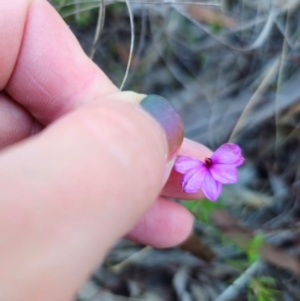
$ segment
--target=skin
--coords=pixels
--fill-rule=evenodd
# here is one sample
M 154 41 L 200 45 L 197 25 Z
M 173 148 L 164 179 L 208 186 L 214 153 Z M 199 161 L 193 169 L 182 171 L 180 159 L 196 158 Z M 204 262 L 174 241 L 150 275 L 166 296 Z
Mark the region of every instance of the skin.
M 169 247 L 178 244 L 187 238 L 192 228 L 193 219 L 189 212 L 168 198 L 192 199 L 202 197 L 202 192 L 189 196 L 182 192 L 180 186 L 180 175 L 170 169 L 171 163 L 166 161 L 166 142 L 161 129 L 156 122 L 136 107 L 136 95 L 119 91 L 96 65 L 84 54 L 75 38 L 53 8 L 45 0 L 0 1 L 0 116 L 1 120 L 0 135 L 0 245 L 0 300 L 18 301 L 49 300 L 71 300 L 83 283 L 117 240 L 125 236 L 136 241 L 156 247 Z M 185 139 L 178 154 L 201 159 L 211 155 L 211 151 L 201 145 Z M 123 127 L 122 136 L 115 127 Z M 127 143 L 136 140 L 135 144 Z

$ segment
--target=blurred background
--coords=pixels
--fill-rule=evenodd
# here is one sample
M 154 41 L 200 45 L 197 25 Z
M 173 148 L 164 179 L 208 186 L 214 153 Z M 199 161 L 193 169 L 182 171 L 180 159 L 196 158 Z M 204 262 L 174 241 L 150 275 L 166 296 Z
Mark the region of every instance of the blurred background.
M 108 75 L 116 85 L 126 90 L 162 95 L 174 104 L 184 119 L 187 136 L 213 149 L 228 141 L 239 143 L 247 162 L 239 169 L 239 180 L 237 184 L 225 187 L 222 195 L 216 204 L 206 200 L 182 202 L 196 216 L 194 235 L 182 245 L 172 249 L 159 250 L 122 240 L 112 251 L 79 294 L 77 301 L 124 301 L 128 300 L 157 301 L 251 301 L 300 300 L 300 194 L 300 18 L 300 0 L 202 0 L 88 0 L 51 0 L 52 4 L 72 29 L 85 51 Z

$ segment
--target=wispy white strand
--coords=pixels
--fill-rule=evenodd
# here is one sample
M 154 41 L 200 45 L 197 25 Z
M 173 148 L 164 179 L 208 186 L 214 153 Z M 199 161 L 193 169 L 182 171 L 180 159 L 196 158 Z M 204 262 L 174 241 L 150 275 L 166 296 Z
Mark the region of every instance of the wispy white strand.
M 186 5 L 190 5 L 211 6 L 221 6 L 221 5 L 220 1 L 208 1 L 188 0 L 187 1 L 181 0 L 104 0 L 104 3 L 107 5 L 113 4 L 118 2 L 125 3 L 146 4 L 150 4 L 148 5 L 154 4 L 163 5 L 167 4 L 170 5 L 174 4 L 179 5 L 179 4 Z M 87 3 L 94 4 L 99 4 L 99 0 L 78 0 L 78 3 L 84 3 L 89 4 Z M 65 7 L 74 5 L 74 3 L 64 3 L 61 5 L 56 6 L 57 10 Z M 98 7 L 98 5 L 95 6 Z
M 131 36 L 130 52 L 129 56 L 126 70 L 120 89 L 121 90 L 123 89 L 129 73 L 129 70 L 131 65 L 133 54 L 135 37 L 134 28 L 134 20 L 133 15 L 129 2 L 129 0 L 125 0 L 128 10 L 130 20 Z

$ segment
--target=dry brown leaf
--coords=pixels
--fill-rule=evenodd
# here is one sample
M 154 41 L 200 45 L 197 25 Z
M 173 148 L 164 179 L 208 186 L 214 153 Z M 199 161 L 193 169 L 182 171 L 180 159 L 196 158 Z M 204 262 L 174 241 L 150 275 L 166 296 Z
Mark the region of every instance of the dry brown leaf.
M 199 238 L 194 234 L 192 234 L 188 239 L 179 246 L 180 249 L 187 251 L 194 255 L 196 257 L 208 262 L 211 262 L 216 256 L 214 252 L 207 246 L 202 242 L 200 238 Z
M 237 24 L 236 20 L 230 17 L 225 15 L 219 10 L 214 9 L 197 5 L 188 5 L 186 9 L 186 11 L 193 19 L 198 21 L 201 22 L 211 24 L 217 24 L 220 26 L 228 28 L 232 28 L 236 26 L 237 26 Z

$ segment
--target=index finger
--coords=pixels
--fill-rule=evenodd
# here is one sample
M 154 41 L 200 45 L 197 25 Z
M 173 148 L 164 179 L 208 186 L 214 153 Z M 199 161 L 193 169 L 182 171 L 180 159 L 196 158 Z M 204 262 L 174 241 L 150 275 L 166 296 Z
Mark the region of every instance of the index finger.
M 44 0 L 22 0 L 18 1 L 0 1 L 0 46 L 1 54 L 4 59 L 0 61 L 0 90 L 4 89 L 14 100 L 29 110 L 32 115 L 40 122 L 45 125 L 82 104 L 98 99 L 105 95 L 116 92 L 118 90 L 106 76 L 84 53 L 75 37 L 61 18 L 51 5 Z

